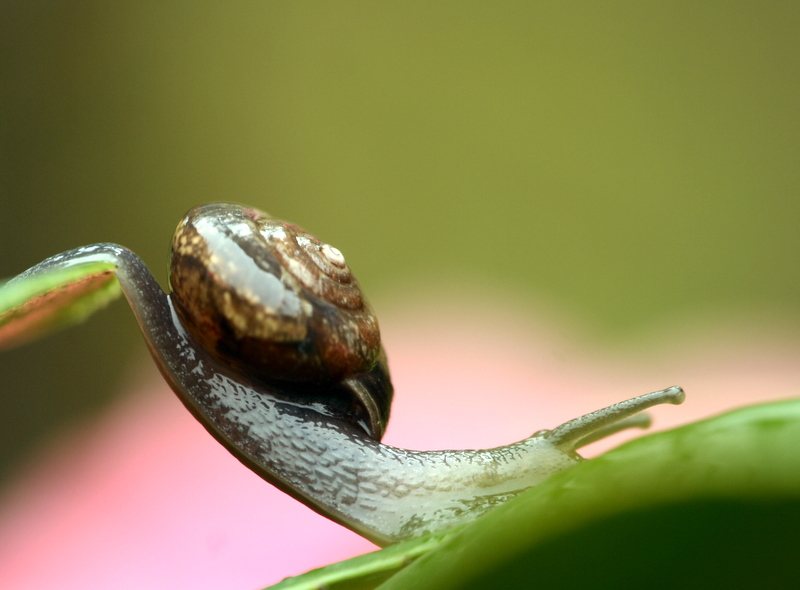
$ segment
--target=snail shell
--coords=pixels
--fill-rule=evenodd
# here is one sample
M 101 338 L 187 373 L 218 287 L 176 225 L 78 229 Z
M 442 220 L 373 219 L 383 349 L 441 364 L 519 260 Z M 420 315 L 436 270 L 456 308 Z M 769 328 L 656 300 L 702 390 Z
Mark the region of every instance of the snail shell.
M 392 389 L 376 317 L 340 251 L 311 235 L 297 225 L 276 219 L 258 210 L 229 203 L 213 203 L 192 208 L 176 229 L 171 246 L 169 280 L 172 291 L 171 299 L 182 324 L 201 346 L 214 354 L 219 361 L 263 381 L 286 381 L 312 385 L 342 383 L 367 414 L 367 432 L 380 440 L 388 422 Z
M 202 345 L 226 359 L 234 359 L 242 367 L 270 379 L 312 382 L 339 381 L 346 376 L 370 371 L 380 356 L 380 334 L 377 319 L 340 252 L 292 224 L 275 219 L 259 211 L 226 204 L 213 204 L 193 208 L 177 228 L 172 243 L 169 280 L 176 309 L 183 324 Z

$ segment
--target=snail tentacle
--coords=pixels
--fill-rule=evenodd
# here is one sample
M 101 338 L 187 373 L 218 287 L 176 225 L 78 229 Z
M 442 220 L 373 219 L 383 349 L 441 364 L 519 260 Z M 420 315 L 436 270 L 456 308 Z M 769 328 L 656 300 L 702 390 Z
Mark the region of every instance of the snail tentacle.
M 646 429 L 652 425 L 652 417 L 647 412 L 643 412 L 602 427 L 590 434 L 580 439 L 573 447 L 574 451 L 578 449 L 617 433 L 631 428 Z
M 583 439 L 593 436 L 597 431 L 614 425 L 639 413 L 648 408 L 665 403 L 679 405 L 685 400 L 685 394 L 680 387 L 673 386 L 665 389 L 635 397 L 612 405 L 597 411 L 574 419 L 554 429 L 547 435 L 551 442 L 561 448 L 572 450 L 589 443 L 581 443 Z M 595 439 L 590 438 L 590 442 Z

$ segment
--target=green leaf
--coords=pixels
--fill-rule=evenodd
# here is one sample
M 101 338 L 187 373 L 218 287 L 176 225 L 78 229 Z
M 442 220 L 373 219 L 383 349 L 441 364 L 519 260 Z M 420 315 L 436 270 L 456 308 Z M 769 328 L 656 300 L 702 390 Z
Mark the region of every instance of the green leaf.
M 363 555 L 308 572 L 302 575 L 288 578 L 269 588 L 269 590 L 316 590 L 322 588 L 329 590 L 368 590 L 375 587 L 422 555 L 437 547 L 454 533 L 456 529 L 444 533 L 431 535 L 395 544 L 384 549 Z
M 114 264 L 106 261 L 93 261 L 63 268 L 41 271 L 31 275 L 18 277 L 0 286 L 0 348 L 11 348 L 40 337 L 52 331 L 78 323 L 119 296 L 121 291 L 116 277 Z
M 800 576 L 800 401 L 795 400 L 746 408 L 666 432 L 643 437 L 557 475 L 470 524 L 380 586 L 382 590 L 414 589 L 555 587 L 562 588 L 668 588 L 793 587 Z

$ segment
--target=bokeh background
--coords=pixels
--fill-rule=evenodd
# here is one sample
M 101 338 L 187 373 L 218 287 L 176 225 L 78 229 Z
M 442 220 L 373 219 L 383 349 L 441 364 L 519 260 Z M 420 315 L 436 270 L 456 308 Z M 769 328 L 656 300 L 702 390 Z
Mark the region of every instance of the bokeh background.
M 599 349 L 638 350 L 668 336 L 673 326 L 750 326 L 792 342 L 800 336 L 800 108 L 800 4 L 709 2 L 636 3 L 432 2 L 397 3 L 345 2 L 36 2 L 3 2 L 0 21 L 0 276 L 10 276 L 57 252 L 92 242 L 114 241 L 134 249 L 164 282 L 168 241 L 179 218 L 194 204 L 216 200 L 242 201 L 298 223 L 343 250 L 378 310 L 424 308 L 426 296 L 477 301 L 490 308 L 533 312 L 557 325 L 571 325 Z M 119 303 L 77 328 L 0 356 L 0 486 L 7 485 L 54 433 L 103 412 L 146 353 L 128 307 Z M 463 320 L 482 313 L 477 303 Z

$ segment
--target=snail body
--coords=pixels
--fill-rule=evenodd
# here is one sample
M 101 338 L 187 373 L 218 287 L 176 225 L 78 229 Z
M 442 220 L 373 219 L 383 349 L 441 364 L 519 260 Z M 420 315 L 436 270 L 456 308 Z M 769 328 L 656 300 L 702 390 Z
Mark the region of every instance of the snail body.
M 555 429 L 540 431 L 520 442 L 489 450 L 413 451 L 381 444 L 393 393 L 385 352 L 381 345 L 377 319 L 341 253 L 296 226 L 240 205 L 217 203 L 193 208 L 180 223 L 173 238 L 170 262 L 171 294 L 164 293 L 137 254 L 115 244 L 95 244 L 60 254 L 23 273 L 23 277 L 99 260 L 111 262 L 161 373 L 188 409 L 220 443 L 260 476 L 320 513 L 381 545 L 458 525 L 582 460 L 575 450 L 591 440 L 643 422 L 636 414 L 656 404 L 683 402 L 683 390 L 675 387 L 630 399 L 565 423 Z

